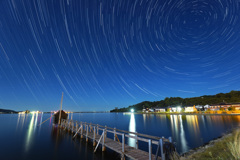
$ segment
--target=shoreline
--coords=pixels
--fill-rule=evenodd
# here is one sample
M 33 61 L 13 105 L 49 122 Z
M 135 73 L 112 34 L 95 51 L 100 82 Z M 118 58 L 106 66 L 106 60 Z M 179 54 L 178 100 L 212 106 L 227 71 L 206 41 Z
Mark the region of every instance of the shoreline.
M 239 131 L 240 129 L 240 127 L 236 127 L 234 128 L 220 136 L 204 144 L 203 145 L 196 148 L 193 148 L 191 149 L 187 152 L 180 154 L 179 153 L 180 159 L 180 160 L 193 159 L 194 159 L 194 155 L 195 156 L 198 154 L 204 154 L 204 152 L 205 152 L 212 148 L 217 147 L 217 144 L 220 143 L 224 143 L 224 141 L 225 141 L 233 136 L 234 136 L 234 132 Z

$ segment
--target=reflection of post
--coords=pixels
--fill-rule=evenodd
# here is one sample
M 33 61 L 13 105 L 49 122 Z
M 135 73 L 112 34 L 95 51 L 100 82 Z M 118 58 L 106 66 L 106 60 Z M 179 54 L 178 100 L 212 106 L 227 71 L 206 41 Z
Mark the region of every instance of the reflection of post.
M 52 138 L 55 142 L 55 148 L 57 148 L 58 147 L 60 142 L 61 142 L 63 137 L 62 138 L 60 127 L 58 127 L 52 126 L 51 136 Z
M 135 117 L 134 113 L 131 113 L 130 121 L 129 126 L 129 131 L 132 132 L 136 132 L 136 126 Z M 136 139 L 130 138 L 129 138 L 128 142 L 129 146 L 135 147 L 136 143 Z M 136 136 L 133 134 L 128 134 L 131 136 Z

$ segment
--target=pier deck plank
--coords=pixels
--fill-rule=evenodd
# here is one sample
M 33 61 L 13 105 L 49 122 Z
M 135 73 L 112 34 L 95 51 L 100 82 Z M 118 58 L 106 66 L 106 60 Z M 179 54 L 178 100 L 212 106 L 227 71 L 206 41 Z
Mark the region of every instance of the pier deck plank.
M 144 160 L 149 159 L 149 153 L 142 150 L 131 147 L 126 144 L 125 145 L 125 150 L 124 155 L 132 159 L 140 160 Z M 105 146 L 110 149 L 114 151 L 120 153 L 118 154 L 122 154 L 122 143 L 121 143 L 117 141 L 113 141 L 115 140 L 106 137 L 105 140 Z M 89 132 L 87 137 L 92 140 L 93 140 L 94 135 L 93 132 Z M 95 140 L 98 142 L 101 136 L 96 134 L 96 136 Z M 84 129 L 83 133 L 83 137 L 84 135 L 86 139 L 86 132 Z M 152 154 L 152 159 L 155 159 L 155 155 Z M 102 139 L 100 143 L 102 146 Z M 81 135 L 81 132 L 77 134 L 80 135 Z M 159 156 L 158 159 L 161 159 Z M 74 130 L 73 132 L 75 132 L 75 128 Z M 70 129 L 71 131 L 72 132 L 72 129 Z
M 145 151 L 138 149 L 135 148 L 127 145 L 126 143 L 124 147 L 125 148 L 124 155 L 125 156 L 135 160 L 144 160 L 149 159 L 149 153 Z M 104 146 L 120 154 L 124 154 L 122 152 L 122 143 L 118 142 L 119 141 L 114 141 L 114 140 L 107 137 L 105 137 L 105 139 Z M 87 135 L 86 129 L 85 131 L 84 128 L 82 134 L 85 138 L 87 138 L 93 141 L 94 139 L 94 135 L 93 131 L 89 130 Z M 75 132 L 78 130 L 74 127 L 69 127 L 71 128 L 64 128 L 71 132 L 75 134 Z M 95 136 L 95 140 L 98 144 L 100 138 L 101 138 L 101 135 L 96 134 Z M 153 153 L 151 157 L 151 159 L 155 159 L 155 155 Z M 81 132 L 80 130 L 77 134 L 80 136 L 81 136 Z M 101 139 L 100 144 L 103 145 L 102 140 L 103 139 Z M 161 157 L 159 157 L 157 158 L 161 160 Z

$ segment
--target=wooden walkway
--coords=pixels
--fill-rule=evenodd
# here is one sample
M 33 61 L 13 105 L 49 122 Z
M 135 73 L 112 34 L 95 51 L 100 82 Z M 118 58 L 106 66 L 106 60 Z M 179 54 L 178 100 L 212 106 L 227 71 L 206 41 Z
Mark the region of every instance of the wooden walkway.
M 154 160 L 160 159 L 165 160 L 165 155 L 163 147 L 164 143 L 172 143 L 172 142 L 171 138 L 167 139 L 148 135 L 116 129 L 117 128 L 112 128 L 105 126 L 98 125 L 84 122 L 79 122 L 70 120 L 66 120 L 62 119 L 61 124 L 62 129 L 66 129 L 71 132 L 75 134 L 73 138 L 78 135 L 82 138 L 86 138 L 86 141 L 90 140 L 89 139 L 93 142 L 93 146 L 95 146 L 95 148 L 94 152 L 96 152 L 99 145 L 103 146 L 102 147 L 102 151 L 106 151 L 106 147 L 120 154 L 121 154 L 123 160 L 126 156 L 132 159 L 143 160 L 145 160 L 150 159 L 148 160 L 156 159 Z M 148 152 L 138 149 L 138 141 L 148 142 Z M 126 137 L 134 139 L 136 142 L 136 147 L 132 147 L 125 144 L 125 139 Z M 155 154 L 155 156 L 152 152 L 152 145 L 157 145 L 157 150 Z M 108 138 L 111 133 L 113 138 Z M 160 153 L 161 157 L 158 157 Z

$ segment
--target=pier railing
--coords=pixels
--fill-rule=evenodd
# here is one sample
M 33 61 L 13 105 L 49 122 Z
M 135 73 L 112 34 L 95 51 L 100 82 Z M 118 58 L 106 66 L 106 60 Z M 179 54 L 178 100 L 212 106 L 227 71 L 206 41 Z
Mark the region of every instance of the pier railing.
M 86 142 L 87 140 L 88 142 L 89 138 L 93 140 L 93 146 L 96 146 L 94 151 L 95 153 L 100 143 L 102 146 L 102 151 L 105 151 L 107 147 L 115 151 L 121 153 L 122 157 L 127 156 L 134 159 L 139 159 L 136 157 L 141 155 L 141 156 L 146 158 L 150 160 L 154 159 L 157 160 L 159 153 L 161 153 L 161 160 L 165 160 L 165 154 L 166 152 L 164 148 L 164 144 L 167 143 L 172 143 L 172 138 L 170 137 L 167 139 L 163 137 L 159 137 L 133 132 L 118 129 L 100 125 L 98 124 L 94 124 L 85 122 L 81 122 L 70 120 L 66 120 L 62 119 L 61 122 L 61 127 L 62 127 L 73 133 L 75 133 L 73 137 L 74 139 L 76 135 L 78 135 L 82 138 L 86 137 Z M 138 148 L 139 141 L 145 142 L 148 143 L 148 153 Z M 125 145 L 125 141 L 126 137 L 134 139 L 136 143 L 135 147 L 131 147 L 126 144 Z M 155 154 L 152 153 L 152 147 L 153 145 L 157 145 L 157 149 Z M 113 137 L 109 136 L 111 133 Z M 121 145 L 121 148 L 119 148 L 119 145 Z

